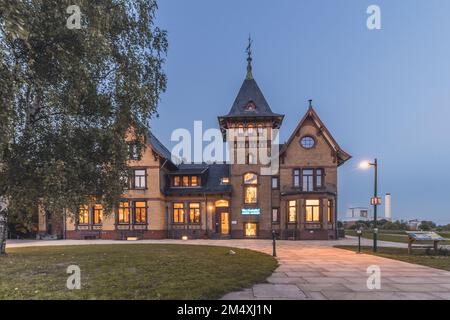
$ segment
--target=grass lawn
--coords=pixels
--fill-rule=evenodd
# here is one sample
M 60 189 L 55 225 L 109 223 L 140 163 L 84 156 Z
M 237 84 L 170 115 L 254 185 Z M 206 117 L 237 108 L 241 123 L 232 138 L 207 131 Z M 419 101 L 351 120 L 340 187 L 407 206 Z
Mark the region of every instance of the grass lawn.
M 232 248 L 236 255 L 228 255 L 230 248 L 210 246 L 142 244 L 130 245 L 94 245 L 50 247 L 15 248 L 7 249 L 7 256 L 0 256 L 0 299 L 215 299 L 231 291 L 237 290 L 265 280 L 277 266 L 277 261 L 271 256 L 254 251 Z M 78 265 L 81 270 L 81 290 L 68 290 L 65 285 L 68 277 L 66 270 L 69 265 Z
M 387 232 L 390 232 L 386 230 L 384 231 L 379 233 L 378 235 L 378 239 L 382 241 L 386 241 L 404 243 L 408 243 L 408 238 L 407 234 L 403 232 L 403 234 L 393 233 L 391 234 Z M 369 239 L 373 239 L 373 232 L 371 231 L 363 231 L 362 237 L 365 238 Z M 346 230 L 345 233 L 350 236 L 357 236 L 356 231 L 352 230 Z M 446 241 L 439 242 L 441 243 L 439 244 L 446 245 L 450 245 L 450 240 Z M 447 235 L 440 235 L 444 237 L 449 236 Z M 423 242 L 423 244 L 427 244 L 427 242 Z
M 402 261 L 431 267 L 445 270 L 450 271 L 450 256 L 442 256 L 426 255 L 424 249 L 413 249 L 413 253 L 409 255 L 406 248 L 391 248 L 379 247 L 378 251 L 375 255 L 383 257 Z M 357 252 L 358 248 L 354 246 L 336 246 L 336 248 L 346 249 Z M 374 254 L 371 247 L 362 247 L 362 252 L 368 254 Z

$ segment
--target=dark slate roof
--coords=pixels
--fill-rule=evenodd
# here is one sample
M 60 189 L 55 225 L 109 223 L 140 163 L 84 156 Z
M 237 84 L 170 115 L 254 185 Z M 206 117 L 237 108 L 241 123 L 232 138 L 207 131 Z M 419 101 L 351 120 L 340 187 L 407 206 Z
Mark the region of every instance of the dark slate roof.
M 151 145 L 156 153 L 157 153 L 162 157 L 167 160 L 171 161 L 171 153 L 153 134 L 149 129 L 148 132 L 148 140 Z
M 166 195 L 193 194 L 206 194 L 227 193 L 231 193 L 231 185 L 221 185 L 221 178 L 230 176 L 230 164 L 182 164 L 178 166 L 178 170 L 170 173 L 173 174 L 201 174 L 202 180 L 202 186 L 195 188 L 167 188 Z M 206 179 L 206 182 L 203 180 Z
M 233 117 L 283 117 L 283 115 L 274 113 L 272 111 L 264 96 L 256 82 L 253 78 L 249 79 L 247 77 L 244 81 L 230 111 L 224 118 Z M 253 102 L 256 106 L 256 110 L 253 111 L 245 110 L 249 102 Z
M 208 165 L 206 164 L 187 164 L 183 163 L 178 165 L 178 170 L 174 171 L 172 171 L 167 174 L 174 175 L 180 175 L 187 174 L 185 175 L 194 174 L 204 174 L 207 170 L 208 172 Z

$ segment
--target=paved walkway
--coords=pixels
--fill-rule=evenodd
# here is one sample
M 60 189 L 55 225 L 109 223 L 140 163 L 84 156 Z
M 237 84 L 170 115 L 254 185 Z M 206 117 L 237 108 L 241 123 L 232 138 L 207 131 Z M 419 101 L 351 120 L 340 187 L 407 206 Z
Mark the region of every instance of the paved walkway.
M 267 279 L 267 283 L 256 284 L 251 288 L 225 295 L 223 299 L 367 299 L 450 299 L 450 272 L 364 254 L 357 254 L 350 251 L 334 248 L 334 245 L 356 244 L 356 240 L 351 238 L 337 241 L 278 241 L 277 251 L 279 266 L 273 274 Z M 91 240 L 84 241 L 70 240 L 58 241 L 8 241 L 7 247 L 43 246 L 52 245 L 69 245 L 151 243 L 167 243 L 205 245 L 216 245 L 251 249 L 271 254 L 272 250 L 272 242 L 265 240 L 227 240 L 223 241 L 203 240 L 180 241 L 176 240 L 165 240 L 157 241 L 147 240 L 135 242 Z M 379 266 L 381 270 L 381 290 L 369 290 L 366 284 L 368 277 L 367 268 L 373 265 Z M 380 246 L 404 246 L 404 244 L 380 242 Z M 363 240 L 363 245 L 370 245 L 370 240 Z

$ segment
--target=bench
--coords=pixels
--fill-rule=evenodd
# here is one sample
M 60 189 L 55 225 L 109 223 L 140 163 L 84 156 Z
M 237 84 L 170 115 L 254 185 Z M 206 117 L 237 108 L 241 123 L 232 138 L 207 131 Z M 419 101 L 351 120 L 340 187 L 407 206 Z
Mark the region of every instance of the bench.
M 408 236 L 408 254 L 412 254 L 413 244 L 416 242 L 432 242 L 433 246 L 428 245 L 424 244 L 420 244 L 415 246 L 417 248 L 433 248 L 436 254 L 438 251 L 438 246 L 440 241 L 443 241 L 448 240 L 435 233 L 436 232 L 422 231 L 409 231 L 411 232 L 406 232 Z

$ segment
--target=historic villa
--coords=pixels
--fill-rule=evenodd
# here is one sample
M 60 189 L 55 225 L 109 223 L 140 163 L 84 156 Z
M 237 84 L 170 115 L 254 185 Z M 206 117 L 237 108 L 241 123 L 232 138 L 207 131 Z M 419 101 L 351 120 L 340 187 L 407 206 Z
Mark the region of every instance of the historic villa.
M 62 224 L 48 216 L 39 214 L 39 230 L 41 234 L 52 234 L 72 239 L 126 239 L 131 237 L 139 239 L 188 238 L 210 238 L 217 239 L 240 238 L 272 238 L 272 229 L 283 239 L 336 239 L 337 185 L 338 167 L 350 159 L 350 155 L 342 150 L 318 116 L 310 102 L 309 108 L 286 143 L 280 146 L 279 159 L 280 167 L 277 175 L 261 175 L 256 153 L 246 150 L 244 164 L 223 163 L 217 164 L 175 164 L 171 159 L 171 153 L 152 133 L 148 132 L 148 147 L 139 159 L 129 160 L 132 171 L 129 190 L 125 193 L 113 214 L 103 217 L 103 207 L 99 205 L 81 207 L 75 219 L 68 216 Z M 251 57 L 249 53 L 247 76 L 228 115 L 218 117 L 221 132 L 233 129 L 244 136 L 245 143 L 229 143 L 230 154 L 235 153 L 241 148 L 247 149 L 252 140 L 263 132 L 270 132 L 281 127 L 284 116 L 272 111 L 252 75 Z M 270 149 L 270 138 L 264 143 L 260 143 L 255 147 Z

